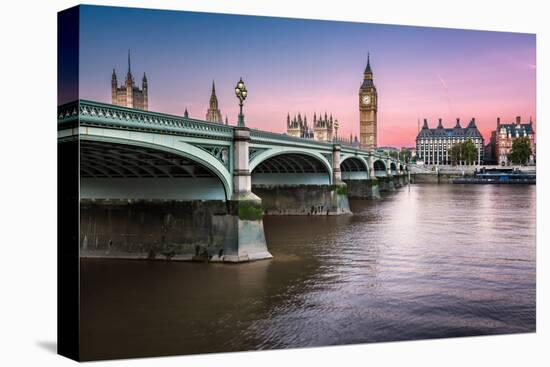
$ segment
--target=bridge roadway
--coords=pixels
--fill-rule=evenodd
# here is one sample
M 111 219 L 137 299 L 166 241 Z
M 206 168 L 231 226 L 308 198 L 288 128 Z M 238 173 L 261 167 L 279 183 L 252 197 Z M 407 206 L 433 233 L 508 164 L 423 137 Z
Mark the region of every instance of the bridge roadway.
M 80 178 L 80 253 L 82 257 L 153 258 L 183 260 L 187 259 L 236 262 L 270 258 L 263 230 L 262 215 L 351 215 L 348 198 L 380 198 L 380 191 L 389 191 L 406 184 L 408 167 L 404 163 L 383 154 L 336 143 L 321 142 L 258 130 L 214 123 L 155 112 L 137 110 L 85 100 L 80 100 L 58 107 L 58 146 L 61 159 L 75 153 L 79 155 Z

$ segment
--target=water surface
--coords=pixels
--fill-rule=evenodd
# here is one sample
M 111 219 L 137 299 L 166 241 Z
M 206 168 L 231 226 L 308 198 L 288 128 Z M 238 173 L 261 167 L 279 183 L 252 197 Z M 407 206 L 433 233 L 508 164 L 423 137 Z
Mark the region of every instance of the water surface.
M 535 331 L 535 186 L 503 185 L 413 185 L 387 195 L 380 201 L 360 200 L 351 201 L 353 216 L 327 217 L 288 217 L 266 216 L 264 222 L 267 242 L 274 259 L 244 264 L 217 264 L 81 259 L 81 312 L 82 358 L 96 359 L 299 347 L 431 338 L 529 332 Z

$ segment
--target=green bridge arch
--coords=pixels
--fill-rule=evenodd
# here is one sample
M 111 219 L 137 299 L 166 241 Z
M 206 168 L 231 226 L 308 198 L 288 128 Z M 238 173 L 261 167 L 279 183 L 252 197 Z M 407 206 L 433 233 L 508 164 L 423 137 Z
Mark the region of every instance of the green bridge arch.
M 134 146 L 138 147 L 147 148 L 168 153 L 188 159 L 206 168 L 216 176 L 220 181 L 225 193 L 226 200 L 230 199 L 233 193 L 232 182 L 232 176 L 227 167 L 221 162 L 209 153 L 194 145 L 183 141 L 175 136 L 167 136 L 160 139 L 154 134 L 142 132 L 125 131 L 123 135 L 118 130 L 88 127 L 80 131 L 79 138 L 82 140 Z

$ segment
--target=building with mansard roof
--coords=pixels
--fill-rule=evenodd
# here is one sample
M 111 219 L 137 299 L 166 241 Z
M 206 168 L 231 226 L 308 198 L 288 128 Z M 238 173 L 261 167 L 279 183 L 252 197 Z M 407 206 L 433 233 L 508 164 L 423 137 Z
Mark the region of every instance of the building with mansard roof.
M 475 118 L 472 118 L 467 126 L 463 128 L 460 123 L 460 119 L 457 118 L 455 126 L 451 128 L 444 128 L 441 117 L 436 128 L 429 128 L 427 119 L 424 119 L 424 123 L 416 138 L 416 150 L 417 160 L 422 160 L 425 164 L 436 165 L 444 165 L 451 164 L 451 158 L 449 152 L 450 148 L 457 143 L 461 143 L 471 139 L 477 150 L 477 157 L 476 164 L 482 164 L 484 155 L 484 140 L 475 123 Z
M 497 164 L 505 166 L 506 165 L 510 165 L 509 156 L 511 152 L 513 143 L 518 138 L 527 138 L 530 143 L 532 153 L 529 159 L 529 164 L 534 164 L 536 160 L 535 146 L 535 132 L 533 126 L 532 119 L 530 119 L 528 123 L 521 123 L 521 116 L 517 116 L 515 121 L 507 124 L 501 124 L 500 118 L 497 118 L 497 127 L 494 132 L 493 130 L 491 142 L 493 155 Z
M 128 69 L 125 81 L 121 86 L 118 86 L 117 76 L 114 68 L 113 70 L 111 88 L 112 86 L 112 104 L 125 107 L 144 110 L 148 110 L 148 84 L 146 74 L 143 74 L 141 90 L 136 84 L 131 71 L 131 67 L 130 50 L 128 50 Z

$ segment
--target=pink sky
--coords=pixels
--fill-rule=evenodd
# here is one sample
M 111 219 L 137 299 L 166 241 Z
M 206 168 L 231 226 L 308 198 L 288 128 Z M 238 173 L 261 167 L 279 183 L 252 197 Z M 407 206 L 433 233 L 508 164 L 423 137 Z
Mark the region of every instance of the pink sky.
M 277 132 L 285 132 L 287 113 L 306 113 L 311 124 L 314 113 L 332 113 L 340 122 L 339 136 L 359 134 L 358 92 L 369 51 L 378 95 L 378 146 L 414 146 L 417 132 L 417 121 L 427 118 L 431 127 L 436 127 L 438 117 L 443 119 L 444 126 L 453 127 L 458 116 L 464 127 L 473 116 L 487 142 L 499 116 L 503 123 L 512 122 L 518 114 L 525 123 L 532 117 L 536 129 L 536 37 L 531 34 L 496 32 L 275 18 L 117 8 L 85 7 L 81 18 L 80 47 L 80 98 L 110 103 L 110 84 L 112 69 L 116 69 L 120 83 L 124 79 L 127 68 L 127 50 L 132 48 L 132 68 L 136 81 L 140 82 L 144 71 L 148 76 L 150 110 L 181 115 L 187 107 L 191 117 L 204 119 L 207 110 L 212 80 L 215 80 L 220 109 L 233 125 L 237 121 L 238 107 L 233 86 L 242 76 L 250 93 L 245 103 L 246 126 Z M 138 32 L 120 33 L 115 30 L 136 25 L 149 29 L 145 35 Z

